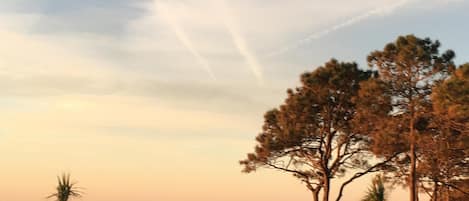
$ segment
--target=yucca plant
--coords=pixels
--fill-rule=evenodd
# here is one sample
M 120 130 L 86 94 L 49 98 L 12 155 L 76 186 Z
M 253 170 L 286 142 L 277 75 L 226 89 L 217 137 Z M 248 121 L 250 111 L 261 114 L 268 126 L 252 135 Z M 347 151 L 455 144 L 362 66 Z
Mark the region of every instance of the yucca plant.
M 377 175 L 372 181 L 372 183 L 368 189 L 366 194 L 364 198 L 360 201 L 386 201 L 387 193 L 384 184 L 384 180 L 382 176 L 381 175 Z
M 56 188 L 56 192 L 48 196 L 47 198 L 54 198 L 58 201 L 67 201 L 73 197 L 81 197 L 83 193 L 79 190 L 80 188 L 76 186 L 76 183 L 71 182 L 70 179 L 70 174 L 65 174 L 65 173 L 60 176 L 57 177 L 58 181 L 58 184 Z

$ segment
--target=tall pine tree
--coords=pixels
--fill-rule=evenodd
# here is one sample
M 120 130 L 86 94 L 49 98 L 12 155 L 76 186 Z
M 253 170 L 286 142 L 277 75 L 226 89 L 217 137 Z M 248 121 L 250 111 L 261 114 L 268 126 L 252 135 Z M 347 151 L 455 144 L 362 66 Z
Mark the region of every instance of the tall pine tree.
M 433 109 L 432 115 L 427 129 L 431 133 L 422 138 L 422 158 L 418 168 L 421 178 L 421 183 L 423 188 L 431 197 L 433 201 L 456 200 L 469 200 L 469 193 L 466 185 L 464 184 L 469 182 L 469 63 L 461 66 L 453 73 L 451 77 L 435 87 L 432 93 Z
M 427 38 L 422 39 L 412 35 L 398 37 L 396 41 L 386 45 L 384 49 L 372 52 L 367 58 L 369 66 L 378 69 L 379 76 L 374 84 L 377 93 L 370 95 L 376 97 L 387 97 L 388 103 L 378 102 L 367 106 L 368 108 L 373 105 L 382 104 L 390 106 L 388 111 L 384 111 L 380 113 L 370 113 L 365 108 L 363 116 L 370 122 L 373 134 L 373 151 L 379 156 L 403 153 L 394 162 L 393 174 L 399 181 L 403 177 L 407 178 L 407 183 L 410 193 L 410 201 L 418 201 L 418 182 L 417 167 L 419 152 L 418 141 L 426 124 L 428 114 L 431 109 L 431 93 L 434 86 L 446 78 L 454 69 L 453 59 L 455 53 L 450 50 L 440 54 L 439 49 L 440 43 Z M 374 114 L 367 118 L 367 113 Z M 372 89 L 366 93 L 373 93 Z
M 323 201 L 330 201 L 331 179 L 343 176 L 349 170 L 359 168 L 365 170 L 352 175 L 341 185 L 338 195 L 335 200 L 341 200 L 345 186 L 354 180 L 370 172 L 377 171 L 385 161 L 374 164 L 367 164 L 369 154 L 368 150 L 369 138 L 353 130 L 354 118 L 356 114 L 354 99 L 358 94 L 360 82 L 368 79 L 372 72 L 359 70 L 355 63 L 341 63 L 335 60 L 331 60 L 321 67 L 312 72 L 304 73 L 301 77 L 301 86 L 295 89 L 288 89 L 288 96 L 283 104 L 278 108 L 271 110 L 266 113 L 262 132 L 256 138 L 258 144 L 255 148 L 255 152 L 248 154 L 247 159 L 241 161 L 245 172 L 251 172 L 261 167 L 273 168 L 291 174 L 304 182 L 313 195 L 315 201 L 319 201 L 319 193 L 322 192 Z

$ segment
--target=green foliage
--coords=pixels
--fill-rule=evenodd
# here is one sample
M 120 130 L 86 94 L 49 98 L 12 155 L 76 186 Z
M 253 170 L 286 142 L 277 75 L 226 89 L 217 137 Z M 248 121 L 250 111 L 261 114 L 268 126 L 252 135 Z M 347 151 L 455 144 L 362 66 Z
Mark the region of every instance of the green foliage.
M 449 79 L 444 81 L 443 83 L 435 88 L 433 94 L 432 99 L 434 103 L 434 107 L 435 111 L 441 115 L 447 115 L 448 119 L 452 121 L 463 122 L 469 122 L 469 63 L 463 65 L 459 67 Z
M 287 89 L 288 96 L 281 106 L 266 113 L 262 132 L 256 138 L 258 144 L 255 148 L 255 152 L 248 154 L 247 159 L 240 161 L 244 168 L 244 172 L 251 172 L 260 167 L 274 168 L 292 174 L 304 182 L 311 191 L 317 193 L 319 188 L 327 192 L 323 193 L 328 196 L 330 178 L 343 176 L 347 169 L 359 168 L 366 168 L 367 164 L 364 158 L 368 138 L 353 131 L 353 120 L 355 113 L 355 104 L 352 99 L 358 94 L 361 82 L 369 78 L 373 72 L 359 70 L 355 63 L 340 63 L 336 60 L 332 60 L 312 72 L 308 72 L 301 75 L 301 86 L 295 89 Z
M 457 190 L 453 188 L 446 188 L 448 189 L 449 199 L 449 200 L 454 201 L 465 201 L 469 200 L 469 179 L 467 176 L 466 179 L 462 179 L 454 183 L 453 184 L 459 188 Z M 444 196 L 439 196 L 442 197 Z
M 426 108 L 422 107 L 429 103 L 429 96 L 434 85 L 440 81 L 445 79 L 455 68 L 453 61 L 455 53 L 449 49 L 441 55 L 438 49 L 440 46 L 439 40 L 434 42 L 427 38 L 423 39 L 410 35 L 398 37 L 395 42 L 387 44 L 383 50 L 373 52 L 367 57 L 368 63 L 371 67 L 377 68 L 379 75 L 379 80 L 383 81 L 386 85 L 386 91 L 392 98 L 392 104 L 394 112 L 406 114 L 413 112 L 424 112 Z
M 372 183 L 368 189 L 365 196 L 364 197 L 361 201 L 384 201 L 388 200 L 385 198 L 389 195 L 388 194 L 384 185 L 383 177 L 379 175 L 380 176 L 376 176 L 372 181 Z
M 80 197 L 82 196 L 82 192 L 78 190 L 80 188 L 76 186 L 76 183 L 72 183 L 70 180 L 70 174 L 65 174 L 65 173 L 60 176 L 57 177 L 58 183 L 57 187 L 56 188 L 56 192 L 47 197 L 48 198 L 54 198 L 58 201 L 68 201 L 70 198 L 75 197 Z
M 409 185 L 410 201 L 418 200 L 418 184 L 426 191 L 433 188 L 434 193 L 446 189 L 447 195 L 452 194 L 464 197 L 468 194 L 456 189 L 469 178 L 469 146 L 469 64 L 462 65 L 456 70 L 453 60 L 455 53 L 450 50 L 439 53 L 440 43 L 426 38 L 422 39 L 413 35 L 399 36 L 395 41 L 386 45 L 383 50 L 373 51 L 367 58 L 369 66 L 378 72 L 360 70 L 355 63 L 341 63 L 333 59 L 315 70 L 301 75 L 301 86 L 287 90 L 288 96 L 283 104 L 265 113 L 262 131 L 256 138 L 257 143 L 253 153 L 249 153 L 246 159 L 239 162 L 244 166 L 243 171 L 249 173 L 263 167 L 272 168 L 291 174 L 301 180 L 313 192 L 314 200 L 318 200 L 317 195 L 322 191 L 324 201 L 329 201 L 330 179 L 344 176 L 349 169 L 363 169 L 341 184 L 336 201 L 340 200 L 345 185 L 367 173 L 383 170 L 389 182 Z M 384 189 L 381 178 L 373 180 L 373 185 L 369 190 L 369 200 L 385 200 Z M 378 164 L 369 165 L 370 153 L 374 153 L 375 159 L 383 159 Z
M 397 153 L 403 153 L 397 158 L 389 171 L 396 182 L 410 185 L 411 191 L 415 193 L 417 177 L 416 166 L 419 155 L 420 138 L 425 135 L 429 135 L 432 131 L 427 129 L 431 117 L 432 105 L 431 95 L 433 87 L 443 81 L 454 71 L 455 67 L 453 63 L 454 51 L 448 50 L 441 54 L 439 51 L 440 43 L 427 38 L 422 39 L 413 35 L 399 36 L 396 41 L 388 44 L 381 50 L 372 52 L 368 57 L 369 66 L 378 69 L 379 75 L 376 82 L 381 86 L 376 90 L 369 90 L 370 87 L 363 87 L 363 93 L 372 98 L 366 102 L 357 104 L 363 106 L 358 110 L 362 113 L 361 118 L 370 122 L 372 129 L 367 130 L 373 139 L 372 148 L 373 152 L 379 156 L 387 156 Z M 384 111 L 377 112 L 371 107 L 378 104 Z
M 422 149 L 421 163 L 419 165 L 419 172 L 421 176 L 421 182 L 424 190 L 431 193 L 433 200 L 443 200 L 451 196 L 451 200 L 456 200 L 455 195 L 468 196 L 468 192 L 467 185 L 464 185 L 469 177 L 469 78 L 469 63 L 461 66 L 453 73 L 451 77 L 435 87 L 432 94 L 433 108 L 432 118 L 429 125 L 432 133 L 423 137 L 421 145 Z M 466 194 L 461 193 L 461 189 L 467 192 Z

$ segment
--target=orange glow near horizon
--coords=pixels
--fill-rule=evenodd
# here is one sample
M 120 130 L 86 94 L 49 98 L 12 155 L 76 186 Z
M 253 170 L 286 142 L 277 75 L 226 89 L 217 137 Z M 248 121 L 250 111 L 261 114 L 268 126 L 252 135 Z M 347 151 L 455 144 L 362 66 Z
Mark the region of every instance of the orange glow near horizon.
M 468 61 L 469 44 L 462 40 L 468 32 L 467 25 L 469 2 L 457 0 L 409 0 L 359 0 L 341 1 L 297 0 L 293 1 L 229 0 L 137 0 L 61 1 L 1 0 L 0 10 L 0 201 L 43 201 L 54 191 L 57 175 L 67 171 L 85 193 L 81 201 L 305 201 L 313 199 L 305 185 L 290 175 L 270 169 L 259 169 L 256 173 L 244 174 L 239 163 L 255 146 L 255 138 L 262 128 L 264 112 L 283 104 L 287 88 L 294 88 L 300 84 L 299 76 L 333 57 L 343 61 L 356 61 L 363 70 L 366 66 L 365 55 L 401 34 L 414 33 L 438 39 L 460 54 L 457 61 Z M 367 175 L 347 187 L 343 201 L 358 201 L 366 191 L 372 178 Z M 407 190 L 396 186 L 388 200 L 408 200 Z M 335 180 L 331 197 L 335 198 L 338 184 Z M 427 195 L 421 195 L 420 201 L 426 201 Z

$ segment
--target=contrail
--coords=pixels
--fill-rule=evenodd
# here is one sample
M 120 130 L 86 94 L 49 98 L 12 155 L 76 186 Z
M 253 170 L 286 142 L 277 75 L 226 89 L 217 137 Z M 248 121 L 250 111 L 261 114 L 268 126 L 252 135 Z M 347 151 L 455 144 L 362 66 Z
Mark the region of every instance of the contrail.
M 257 80 L 259 85 L 263 84 L 262 68 L 257 58 L 254 53 L 252 53 L 247 44 L 245 39 L 241 34 L 238 28 L 234 22 L 234 20 L 224 0 L 214 1 L 220 7 L 220 11 L 223 15 L 223 22 L 226 28 L 232 39 L 233 44 L 235 45 L 239 52 L 244 58 Z
M 322 31 L 316 32 L 310 35 L 305 38 L 298 41 L 294 44 L 280 49 L 269 54 L 266 56 L 271 57 L 276 56 L 298 48 L 305 44 L 309 43 L 314 40 L 322 37 L 330 33 L 335 31 L 352 25 L 362 21 L 370 17 L 375 15 L 389 13 L 398 8 L 411 1 L 412 0 L 402 0 L 394 4 L 383 7 L 376 8 L 365 13 L 351 18 L 346 21 L 333 26 Z
M 166 22 L 170 27 L 175 34 L 178 39 L 189 52 L 194 56 L 197 61 L 204 69 L 210 76 L 214 81 L 216 78 L 209 64 L 205 58 L 195 49 L 194 45 L 187 35 L 183 28 L 181 27 L 176 19 L 171 13 L 167 7 L 166 5 L 160 4 L 155 1 L 156 9 L 158 13 Z

